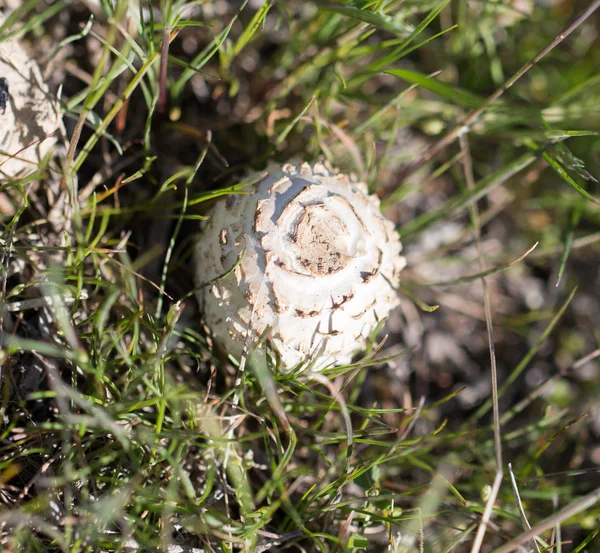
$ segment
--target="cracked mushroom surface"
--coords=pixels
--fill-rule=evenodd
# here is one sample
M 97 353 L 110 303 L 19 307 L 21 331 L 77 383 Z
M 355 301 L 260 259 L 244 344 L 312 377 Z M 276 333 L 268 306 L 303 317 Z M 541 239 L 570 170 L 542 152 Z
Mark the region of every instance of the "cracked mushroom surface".
M 39 162 L 48 154 L 55 145 L 59 134 L 64 131 L 57 100 L 50 92 L 44 81 L 38 64 L 16 38 L 0 43 L 0 79 L 5 79 L 1 82 L 0 115 L 0 184 L 6 178 L 22 177 L 37 170 Z
M 379 198 L 368 194 L 366 185 L 349 176 L 340 173 L 323 163 L 297 165 L 289 163 L 282 166 L 271 164 L 250 194 L 231 195 L 216 202 L 195 248 L 195 272 L 198 298 L 207 326 L 224 350 L 238 358 L 243 354 L 246 342 L 250 348 L 267 332 L 272 347 L 279 353 L 282 371 L 287 372 L 302 363 L 310 362 L 313 370 L 350 362 L 352 355 L 363 348 L 380 320 L 399 304 L 397 289 L 405 259 L 400 256 L 401 244 L 393 224 L 381 214 Z

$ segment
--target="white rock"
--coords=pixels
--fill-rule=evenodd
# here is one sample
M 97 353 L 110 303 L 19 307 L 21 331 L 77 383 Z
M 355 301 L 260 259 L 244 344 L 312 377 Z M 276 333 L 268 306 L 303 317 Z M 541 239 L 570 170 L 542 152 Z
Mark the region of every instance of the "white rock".
M 368 194 L 366 185 L 335 171 L 324 163 L 295 165 L 290 163 L 282 166 L 271 164 L 267 169 L 268 175 L 254 185 L 253 193 L 229 196 L 216 202 L 195 249 L 195 271 L 198 295 L 205 321 L 216 339 L 227 352 L 238 358 L 242 355 L 247 338 L 250 347 L 267 331 L 271 346 L 279 353 L 283 372 L 314 359 L 313 370 L 350 362 L 352 355 L 363 348 L 379 321 L 399 304 L 398 292 L 399 275 L 406 262 L 400 255 L 401 243 L 392 223 L 381 214 L 378 197 Z
M 44 158 L 57 142 L 57 138 L 64 130 L 60 116 L 57 99 L 51 95 L 47 86 L 43 81 L 38 64 L 16 39 L 0 42 L 0 78 L 5 78 L 8 85 L 9 97 L 4 110 L 0 108 L 0 185 L 5 177 L 21 177 L 36 171 L 40 160 Z

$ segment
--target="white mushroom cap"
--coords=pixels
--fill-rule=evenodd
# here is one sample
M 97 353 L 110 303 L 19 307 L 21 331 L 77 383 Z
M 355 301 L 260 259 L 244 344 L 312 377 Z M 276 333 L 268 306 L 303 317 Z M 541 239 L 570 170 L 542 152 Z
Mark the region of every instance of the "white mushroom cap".
M 43 81 L 39 66 L 17 40 L 13 39 L 5 42 L 0 42 L 0 78 L 5 78 L 8 84 L 9 97 L 4 110 L 0 109 L 0 183 L 3 177 L 22 177 L 37 170 L 39 162 L 56 144 L 58 132 L 64 131 L 59 112 L 56 98 L 51 95 L 47 86 Z
M 216 339 L 226 351 L 240 358 L 248 335 L 250 347 L 268 330 L 271 344 L 279 351 L 284 372 L 315 358 L 312 368 L 318 370 L 330 365 L 349 363 L 354 353 L 363 348 L 380 320 L 399 304 L 397 289 L 405 259 L 400 256 L 401 243 L 392 223 L 381 214 L 379 198 L 368 194 L 366 185 L 351 177 L 338 173 L 324 163 L 295 165 L 290 163 L 281 167 L 272 163 L 267 169 L 268 175 L 258 182 L 251 194 L 229 196 L 217 202 L 196 246 L 195 268 L 199 302 L 203 308 L 205 321 Z

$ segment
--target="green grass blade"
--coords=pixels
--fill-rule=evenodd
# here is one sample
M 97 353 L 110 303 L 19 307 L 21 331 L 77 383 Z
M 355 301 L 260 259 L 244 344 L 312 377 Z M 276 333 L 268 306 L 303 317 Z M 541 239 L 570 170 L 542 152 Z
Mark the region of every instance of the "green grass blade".
M 272 0 L 267 0 L 256 12 L 247 26 L 236 42 L 233 48 L 233 57 L 237 56 L 250 42 L 255 36 L 260 26 L 264 24 L 264 21 L 272 5 Z M 233 58 L 228 60 L 230 64 Z
M 331 11 L 345 16 L 360 22 L 365 23 L 376 28 L 380 29 L 402 36 L 412 32 L 412 26 L 400 21 L 393 17 L 388 15 L 384 15 L 365 9 L 349 5 L 337 4 L 336 3 L 318 0 L 317 5 L 323 10 Z
M 578 288 L 574 288 L 569 296 L 540 336 L 535 342 L 528 352 L 498 389 L 498 397 L 501 398 L 504 393 L 513 382 L 517 379 L 533 358 L 543 343 L 551 333 L 561 318 L 574 297 Z M 475 420 L 479 419 L 491 409 L 492 403 L 490 398 L 476 411 L 472 418 Z
M 582 206 L 579 204 L 572 210 L 571 223 L 565 236 L 564 249 L 561 258 L 556 280 L 555 286 L 558 287 L 562 278 L 573 242 L 575 231 L 580 221 L 583 210 Z
M 464 192 L 441 207 L 428 213 L 423 214 L 401 228 L 401 235 L 406 236 L 412 234 L 422 229 L 431 225 L 445 217 L 455 215 L 475 201 L 480 199 L 496 187 L 502 184 L 515 175 L 530 165 L 536 160 L 538 156 L 527 152 L 515 160 L 492 175 L 481 180 L 473 189 Z
M 474 94 L 414 71 L 408 70 L 396 69 L 384 71 L 384 73 L 397 77 L 419 86 L 437 94 L 441 97 L 453 103 L 467 108 L 474 109 L 479 108 L 483 103 L 484 99 Z

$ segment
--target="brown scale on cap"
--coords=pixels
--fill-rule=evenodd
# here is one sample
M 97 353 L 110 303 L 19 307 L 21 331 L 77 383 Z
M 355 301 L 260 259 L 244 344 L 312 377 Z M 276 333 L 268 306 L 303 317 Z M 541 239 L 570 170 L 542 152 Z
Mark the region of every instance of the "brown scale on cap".
M 312 205 L 306 207 L 296 228 L 293 237 L 298 250 L 302 252 L 301 265 L 312 274 L 318 276 L 328 275 L 343 270 L 351 258 L 342 254 L 336 247 L 333 238 L 347 233 L 347 226 L 325 206 L 321 205 Z

